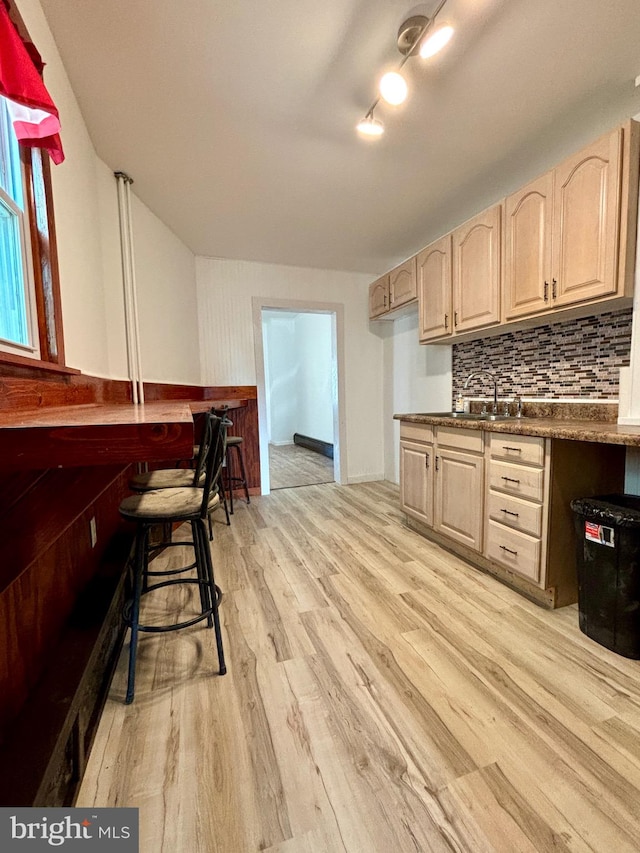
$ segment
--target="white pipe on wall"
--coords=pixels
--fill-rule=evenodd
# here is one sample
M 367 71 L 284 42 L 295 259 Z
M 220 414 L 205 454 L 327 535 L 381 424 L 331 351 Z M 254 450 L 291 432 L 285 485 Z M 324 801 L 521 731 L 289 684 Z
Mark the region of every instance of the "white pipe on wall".
M 129 375 L 132 385 L 132 397 L 134 404 L 144 404 L 144 396 L 136 286 L 130 187 L 133 182 L 131 178 L 123 172 L 114 173 L 117 183 L 121 246 L 125 308 L 125 327 Z
M 140 403 L 144 403 L 144 389 L 142 371 L 141 351 L 137 293 L 137 286 L 135 270 L 135 258 L 131 206 L 130 181 L 126 185 L 125 193 L 127 206 L 128 240 L 130 257 L 131 273 L 131 283 L 133 318 L 133 323 L 136 360 L 136 371 L 138 379 L 138 397 Z

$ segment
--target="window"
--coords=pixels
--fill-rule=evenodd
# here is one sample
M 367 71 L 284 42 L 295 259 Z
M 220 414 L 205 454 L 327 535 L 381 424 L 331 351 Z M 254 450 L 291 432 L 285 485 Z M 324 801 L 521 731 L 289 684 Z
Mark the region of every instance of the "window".
M 7 110 L 5 99 L 0 96 L 0 348 L 10 352 L 40 358 L 37 321 L 37 306 L 35 293 L 28 218 L 25 214 L 25 200 L 27 196 L 19 148 Z
M 6 100 L 0 95 L 0 362 L 64 366 L 64 352 L 61 317 L 61 306 L 54 223 L 49 154 L 39 147 L 31 147 L 32 142 L 18 143 Z M 24 45 L 34 64 L 33 73 L 39 77 L 41 64 L 37 51 L 29 42 L 28 33 L 12 0 L 0 0 L 0 12 L 5 13 L 2 19 L 2 30 L 6 51 L 2 85 L 21 94 L 25 91 L 18 82 L 16 90 L 16 69 L 22 70 L 20 55 Z M 64 159 L 58 133 L 48 137 L 31 134 L 44 143 L 56 163 Z M 36 103 L 45 103 L 42 109 L 32 111 L 46 117 L 50 105 L 57 116 L 57 111 L 46 90 L 38 92 L 39 79 L 35 85 Z M 30 115 L 20 115 L 21 122 L 29 122 Z M 34 93 L 33 74 L 29 90 Z

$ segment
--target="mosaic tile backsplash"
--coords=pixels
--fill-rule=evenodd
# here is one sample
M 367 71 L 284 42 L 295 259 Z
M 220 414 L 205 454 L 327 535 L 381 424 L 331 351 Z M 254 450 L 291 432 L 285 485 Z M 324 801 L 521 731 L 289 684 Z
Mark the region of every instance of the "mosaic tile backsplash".
M 460 392 L 470 396 L 491 396 L 491 391 L 481 379 L 473 382 L 468 390 L 463 389 L 464 379 L 473 371 L 485 369 L 495 374 L 498 380 L 498 394 L 502 398 L 519 394 L 524 397 L 609 399 L 619 397 L 619 368 L 629 364 L 632 318 L 632 309 L 628 309 L 586 318 L 571 320 L 453 345 L 452 350 L 453 401 Z

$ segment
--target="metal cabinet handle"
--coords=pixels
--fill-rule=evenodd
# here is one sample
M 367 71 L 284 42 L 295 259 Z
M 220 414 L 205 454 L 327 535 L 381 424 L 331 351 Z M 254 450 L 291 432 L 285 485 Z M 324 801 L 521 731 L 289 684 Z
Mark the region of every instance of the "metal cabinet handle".
M 557 281 L 554 277 L 552 280 L 552 298 L 555 300 L 557 297 Z
M 387 297 L 386 292 L 383 296 L 384 300 L 385 301 L 383 303 L 385 308 L 387 305 Z
M 549 285 L 548 281 L 544 281 L 544 294 L 543 298 L 546 303 L 548 301 L 548 297 Z
M 506 546 L 500 545 L 499 548 L 515 556 L 517 556 L 518 552 L 514 550 L 507 548 Z
M 515 517 L 519 517 L 519 513 L 513 512 L 503 507 L 500 511 L 504 513 Z
M 522 452 L 522 448 L 509 446 L 503 446 L 503 449 L 507 451 L 519 452 L 520 453 Z
M 425 456 L 425 468 L 428 469 L 429 467 L 429 453 L 426 453 Z
M 458 313 L 456 310 L 454 313 L 454 326 L 458 327 Z
M 448 329 L 448 315 L 449 314 L 445 313 L 444 318 L 444 325 L 445 329 Z
M 518 484 L 520 484 L 520 480 L 518 479 L 511 478 L 506 476 L 502 476 L 501 479 L 502 479 L 506 482 L 510 482 Z
M 435 460 L 435 470 L 438 471 L 439 469 L 439 456 L 436 455 Z

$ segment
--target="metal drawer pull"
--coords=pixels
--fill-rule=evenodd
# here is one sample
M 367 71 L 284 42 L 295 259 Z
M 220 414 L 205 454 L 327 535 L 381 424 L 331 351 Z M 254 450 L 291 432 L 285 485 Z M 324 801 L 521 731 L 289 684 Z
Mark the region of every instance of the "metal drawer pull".
M 522 448 L 516 447 L 507 446 L 503 446 L 503 449 L 507 451 L 519 452 L 521 453 L 522 452 Z
M 500 511 L 507 514 L 515 517 L 519 517 L 519 513 L 510 511 L 506 508 L 502 508 Z
M 511 482 L 513 483 L 520 484 L 520 480 L 518 479 L 511 478 L 506 476 L 503 476 L 500 478 L 507 482 Z
M 507 548 L 506 546 L 500 545 L 499 548 L 513 555 L 517 556 L 518 552 L 514 550 Z
M 425 455 L 425 468 L 428 469 L 429 467 L 429 455 L 427 452 Z

